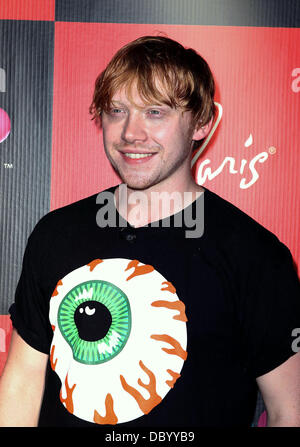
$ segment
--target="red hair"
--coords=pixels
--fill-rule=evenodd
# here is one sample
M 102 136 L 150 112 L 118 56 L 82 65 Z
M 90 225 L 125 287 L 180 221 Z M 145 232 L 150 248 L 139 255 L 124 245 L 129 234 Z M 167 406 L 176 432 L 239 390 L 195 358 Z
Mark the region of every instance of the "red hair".
M 215 113 L 214 97 L 215 87 L 213 76 L 207 63 L 194 49 L 187 49 L 174 40 L 160 36 L 145 36 L 127 44 L 116 53 L 105 69 L 96 79 L 94 93 L 90 111 L 94 118 L 99 118 L 102 112 L 110 109 L 113 96 L 121 87 L 125 87 L 129 98 L 131 97 L 131 91 L 133 84 L 137 87 L 140 97 L 148 104 L 165 104 L 175 108 L 179 107 L 191 111 L 196 123 L 202 126 L 208 123 L 213 117 Z

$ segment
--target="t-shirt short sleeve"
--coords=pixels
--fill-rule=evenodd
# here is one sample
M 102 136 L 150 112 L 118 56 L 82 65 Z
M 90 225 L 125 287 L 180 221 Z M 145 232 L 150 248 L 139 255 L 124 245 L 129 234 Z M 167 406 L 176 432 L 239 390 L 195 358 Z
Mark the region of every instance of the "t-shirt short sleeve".
M 300 328 L 300 287 L 298 278 L 289 249 L 274 236 L 272 243 L 256 251 L 252 250 L 245 254 L 248 268 L 243 272 L 240 284 L 241 298 L 238 308 L 241 325 L 241 334 L 243 341 L 248 372 L 256 378 L 269 372 L 285 362 L 290 357 L 296 354 L 293 343 L 294 339 L 295 328 Z
M 51 339 L 51 328 L 48 315 L 49 311 L 49 298 L 47 298 L 41 277 L 46 260 L 46 254 L 43 248 L 43 232 L 38 224 L 33 231 L 28 240 L 23 259 L 22 269 L 19 281 L 16 290 L 14 303 L 10 307 L 9 311 L 13 326 L 26 343 L 38 351 L 49 354 Z

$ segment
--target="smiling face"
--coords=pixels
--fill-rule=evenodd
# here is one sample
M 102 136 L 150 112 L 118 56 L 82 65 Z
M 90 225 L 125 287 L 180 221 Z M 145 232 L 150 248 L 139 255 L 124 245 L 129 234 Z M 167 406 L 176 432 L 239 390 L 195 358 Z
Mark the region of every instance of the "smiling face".
M 188 183 L 191 176 L 190 169 L 190 155 L 195 132 L 193 125 L 192 113 L 179 108 L 173 108 L 165 104 L 148 104 L 141 99 L 135 85 L 132 85 L 129 96 L 125 87 L 117 91 L 112 99 L 110 110 L 102 112 L 103 141 L 107 157 L 124 182 L 132 189 L 147 189 L 158 184 L 162 185 L 167 182 L 172 185 L 173 190 L 179 189 L 184 182 Z
M 214 80 L 208 64 L 195 50 L 188 48 L 173 40 L 162 36 L 143 36 L 127 44 L 118 51 L 96 79 L 92 103 L 89 110 L 97 124 L 102 125 L 105 151 L 112 165 L 130 189 L 154 189 L 162 192 L 195 190 L 195 183 L 191 175 L 190 162 L 193 140 L 200 141 L 208 134 L 215 113 L 214 98 Z

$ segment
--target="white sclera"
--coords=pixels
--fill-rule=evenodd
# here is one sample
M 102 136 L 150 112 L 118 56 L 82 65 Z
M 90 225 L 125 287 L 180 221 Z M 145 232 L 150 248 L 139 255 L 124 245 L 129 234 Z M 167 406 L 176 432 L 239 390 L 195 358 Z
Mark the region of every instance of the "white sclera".
M 105 400 L 108 393 L 112 396 L 114 413 L 118 419 L 117 423 L 128 422 L 144 415 L 135 398 L 127 391 L 123 387 L 120 379 L 120 375 L 146 399 L 150 398 L 149 390 L 138 383 L 139 378 L 145 385 L 149 384 L 150 378 L 141 366 L 140 361 L 154 374 L 156 385 L 156 392 L 162 400 L 171 389 L 165 381 L 171 381 L 172 377 L 167 370 L 180 374 L 184 361 L 180 356 L 175 354 L 173 347 L 169 342 L 152 339 L 151 335 L 167 336 L 179 343 L 183 351 L 186 351 L 187 341 L 186 322 L 174 318 L 180 311 L 162 306 L 153 306 L 152 303 L 159 300 L 173 302 L 180 300 L 178 296 L 166 287 L 167 280 L 156 270 L 128 279 L 135 270 L 135 266 L 126 270 L 131 260 L 116 258 L 103 260 L 92 269 L 88 265 L 78 268 L 67 275 L 61 280 L 62 284 L 57 287 L 57 294 L 50 299 L 50 322 L 55 327 L 52 342 L 54 361 L 57 360 L 55 370 L 62 383 L 62 398 L 67 399 L 66 380 L 70 388 L 76 385 L 72 393 L 73 414 L 82 419 L 94 423 L 94 410 L 102 417 L 106 416 Z M 107 361 L 96 365 L 89 365 L 77 362 L 73 357 L 72 349 L 60 332 L 57 320 L 58 310 L 61 302 L 67 293 L 78 284 L 93 280 L 100 280 L 110 282 L 124 292 L 128 298 L 131 310 L 131 329 L 129 337 L 125 345 L 118 355 Z M 91 305 L 84 307 L 82 302 L 80 312 L 93 312 Z M 165 352 L 162 348 L 171 349 L 171 353 Z M 91 296 L 86 296 L 86 301 L 91 301 Z M 145 265 L 139 262 L 138 267 Z

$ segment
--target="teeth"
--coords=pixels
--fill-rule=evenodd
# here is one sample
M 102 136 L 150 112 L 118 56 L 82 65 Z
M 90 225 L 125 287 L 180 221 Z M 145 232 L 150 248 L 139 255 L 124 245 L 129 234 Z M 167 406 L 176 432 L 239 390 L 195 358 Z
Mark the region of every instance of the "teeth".
M 126 156 L 133 159 L 145 158 L 150 156 L 153 154 L 145 154 L 129 153 L 125 153 Z

